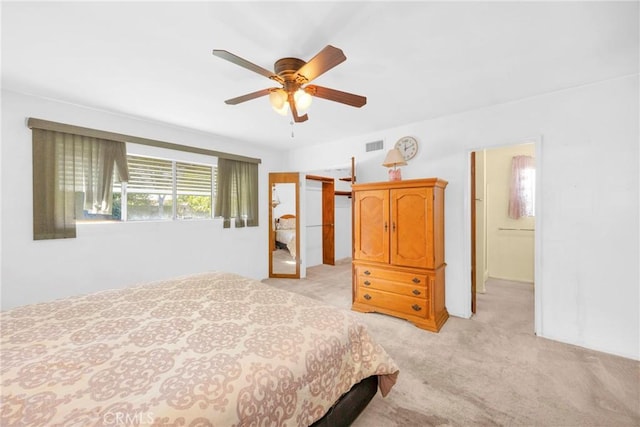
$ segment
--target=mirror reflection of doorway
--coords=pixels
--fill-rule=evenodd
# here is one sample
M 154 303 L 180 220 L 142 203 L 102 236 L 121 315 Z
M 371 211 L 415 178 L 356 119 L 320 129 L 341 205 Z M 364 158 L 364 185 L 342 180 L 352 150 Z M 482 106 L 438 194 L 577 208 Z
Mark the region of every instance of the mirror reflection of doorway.
M 271 226 L 269 240 L 270 253 L 269 258 L 269 277 L 279 277 L 300 278 L 300 267 L 299 252 L 300 248 L 299 217 L 299 198 L 298 173 L 269 173 L 269 181 L 271 196 L 269 221 Z

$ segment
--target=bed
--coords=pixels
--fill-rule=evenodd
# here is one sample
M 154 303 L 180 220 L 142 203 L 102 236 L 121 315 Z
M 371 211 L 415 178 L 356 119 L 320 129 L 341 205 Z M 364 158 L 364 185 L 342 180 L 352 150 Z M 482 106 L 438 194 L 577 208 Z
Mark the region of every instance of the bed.
M 208 272 L 174 279 L 15 308 L 1 313 L 1 389 L 0 425 L 92 426 L 111 425 L 230 426 L 275 426 L 342 425 L 345 417 L 357 415 L 352 408 L 359 401 L 361 411 L 378 387 L 383 397 L 390 391 L 398 376 L 398 366 L 349 311 L 337 309 L 299 295 L 270 287 L 260 282 L 230 273 Z
M 296 259 L 296 219 L 295 215 L 289 214 L 285 214 L 276 219 L 275 228 L 276 228 L 275 232 L 276 248 L 278 247 L 287 248 L 293 258 Z

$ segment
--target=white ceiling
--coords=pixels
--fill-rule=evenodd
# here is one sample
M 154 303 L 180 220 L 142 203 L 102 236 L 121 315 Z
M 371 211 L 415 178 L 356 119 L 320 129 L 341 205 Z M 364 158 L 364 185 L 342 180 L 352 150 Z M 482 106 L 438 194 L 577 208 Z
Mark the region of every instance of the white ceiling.
M 284 149 L 344 138 L 621 76 L 638 73 L 638 2 L 422 2 L 136 2 L 2 3 L 2 88 L 177 125 Z M 264 97 L 233 106 L 224 104 L 223 100 L 273 86 L 269 79 L 211 55 L 212 49 L 224 49 L 270 70 L 277 58 L 291 56 L 308 60 L 329 43 L 343 50 L 348 60 L 313 81 L 319 85 L 367 96 L 368 104 L 359 109 L 321 99 L 314 99 L 307 122 L 294 125 L 295 138 L 291 139 L 291 118 L 275 114 Z

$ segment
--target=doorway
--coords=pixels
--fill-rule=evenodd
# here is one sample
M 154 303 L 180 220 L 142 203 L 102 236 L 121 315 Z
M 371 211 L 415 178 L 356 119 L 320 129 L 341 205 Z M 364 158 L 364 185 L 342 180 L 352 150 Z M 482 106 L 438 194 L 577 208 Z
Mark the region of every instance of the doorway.
M 307 212 L 305 213 L 307 220 L 307 237 L 306 242 L 307 266 L 311 266 L 320 264 L 335 265 L 335 178 L 311 174 L 306 174 L 307 186 L 307 196 L 305 202 L 307 206 Z
M 470 153 L 470 194 L 471 243 L 471 311 L 474 315 L 478 309 L 476 295 L 487 292 L 487 284 L 492 280 L 505 281 L 513 283 L 535 283 L 536 261 L 536 226 L 539 209 L 535 205 L 539 176 L 534 168 L 528 178 L 533 186 L 526 187 L 533 204 L 530 212 L 525 215 L 510 213 L 510 197 L 514 197 L 511 191 L 514 162 L 516 157 L 529 157 L 535 159 L 539 150 L 539 141 L 527 141 L 502 147 L 477 150 Z M 538 308 L 537 300 L 534 316 Z
M 355 158 L 351 157 L 350 165 L 339 166 L 318 170 L 311 170 L 306 172 L 305 177 L 303 209 L 305 222 L 305 238 L 302 243 L 306 254 L 303 264 L 304 268 L 322 264 L 335 265 L 336 261 L 352 257 L 353 253 L 351 184 L 355 183 Z

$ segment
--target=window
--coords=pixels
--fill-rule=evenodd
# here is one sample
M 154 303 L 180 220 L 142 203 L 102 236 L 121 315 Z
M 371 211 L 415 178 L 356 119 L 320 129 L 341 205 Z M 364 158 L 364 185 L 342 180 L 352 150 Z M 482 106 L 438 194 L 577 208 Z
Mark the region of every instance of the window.
M 515 156 L 512 160 L 512 170 L 510 191 L 509 204 L 509 217 L 516 219 L 523 217 L 533 217 L 535 212 L 535 159 L 530 156 Z
M 215 190 L 212 184 L 213 174 L 211 166 L 185 163 L 176 163 L 177 216 L 180 219 L 196 219 L 211 218 L 212 214 L 212 194 Z
M 232 218 L 237 226 L 258 226 L 258 165 L 262 160 L 228 153 L 60 123 L 29 117 L 26 124 L 32 131 L 33 175 L 33 206 L 34 240 L 76 237 L 76 220 L 153 220 L 211 218 L 213 206 L 217 216 L 223 218 L 225 227 L 229 227 Z M 219 173 L 220 166 L 150 158 L 126 154 L 127 144 L 165 149 L 207 156 L 226 167 Z M 128 163 L 136 168 L 135 177 L 129 182 Z M 218 187 L 218 176 L 223 178 L 223 185 Z M 222 197 L 216 197 L 220 190 Z
M 121 185 L 114 184 L 114 203 L 113 214 L 114 218 L 128 221 L 153 220 L 169 220 L 208 219 L 212 218 L 212 204 L 215 192 L 216 166 L 183 162 L 132 155 L 128 155 L 129 179 L 128 183 Z

